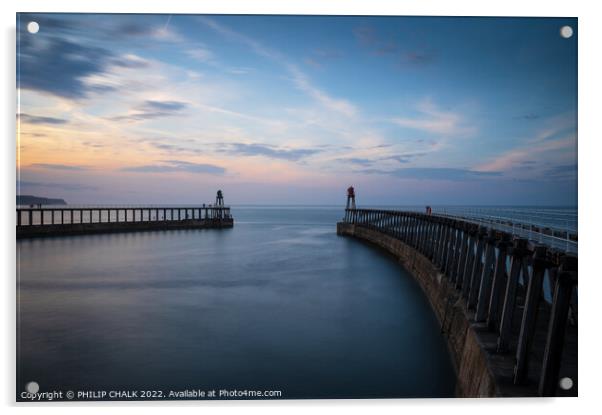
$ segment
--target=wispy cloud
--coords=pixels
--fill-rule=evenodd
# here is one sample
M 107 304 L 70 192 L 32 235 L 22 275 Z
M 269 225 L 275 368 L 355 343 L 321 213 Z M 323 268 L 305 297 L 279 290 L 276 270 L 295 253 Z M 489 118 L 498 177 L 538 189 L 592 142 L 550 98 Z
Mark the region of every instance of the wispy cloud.
M 183 154 L 201 154 L 205 152 L 200 149 L 185 145 L 181 144 L 183 140 L 170 140 L 167 138 L 162 138 L 156 139 L 142 139 L 136 140 L 149 145 L 163 152 L 168 153 L 172 155 Z
M 56 189 L 68 191 L 92 191 L 100 189 L 96 186 L 93 186 L 76 183 L 67 183 L 45 182 L 23 181 L 17 181 L 17 189 L 28 189 L 32 188 L 38 190 L 46 188 L 51 189 Z
M 17 73 L 17 86 L 21 88 L 50 94 L 67 99 L 85 99 L 92 93 L 114 91 L 118 86 L 108 84 L 89 82 L 90 79 L 101 79 L 113 68 L 121 68 L 140 69 L 148 66 L 148 61 L 133 54 L 119 54 L 108 45 L 118 39 L 123 43 L 136 38 L 161 42 L 179 42 L 184 39 L 172 29 L 158 24 L 142 24 L 126 16 L 115 17 L 116 23 L 90 19 L 83 20 L 71 18 L 50 17 L 43 14 L 24 14 L 20 16 L 20 22 L 37 21 L 42 28 L 34 37 L 27 33 L 26 24 L 19 24 L 19 46 L 17 50 L 19 69 Z
M 339 158 L 337 161 L 347 164 L 348 163 L 363 166 L 371 166 L 375 161 L 375 160 L 368 158 L 350 157 L 346 157 L 348 158 Z
M 314 49 L 308 57 L 304 59 L 305 63 L 316 68 L 321 68 L 327 64 L 340 59 L 344 55 L 340 51 L 333 49 Z
M 413 51 L 400 54 L 399 61 L 401 65 L 426 65 L 431 63 L 435 60 L 435 56 L 431 53 L 424 51 Z
M 172 15 L 165 16 L 156 16 L 165 18 L 163 24 L 158 18 L 156 23 L 150 24 L 142 24 L 136 19 L 127 19 L 127 15 L 125 21 L 121 21 L 108 30 L 108 34 L 135 37 L 146 40 L 150 38 L 156 41 L 171 42 L 182 42 L 184 39 L 182 35 L 170 25 L 170 23 L 173 17 Z
M 170 100 L 169 101 L 147 100 L 146 101 L 137 106 L 133 111 L 126 115 L 116 116 L 110 117 L 111 120 L 116 121 L 138 121 L 149 120 L 163 117 L 167 117 L 179 115 L 188 107 L 188 103 Z
M 43 124 L 56 125 L 60 125 L 68 123 L 68 120 L 61 118 L 42 116 L 31 115 L 22 113 L 17 115 L 18 118 L 21 122 L 29 124 Z
M 126 19 L 115 24 L 111 27 L 105 27 L 104 29 L 107 35 L 118 36 L 125 36 L 142 39 L 146 40 L 150 38 L 156 41 L 175 42 L 180 42 L 185 39 L 169 24 L 173 16 L 171 15 L 166 16 L 163 24 L 158 23 L 154 24 L 142 24 L 139 19 Z
M 109 63 L 118 67 L 134 69 L 139 69 L 146 68 L 150 66 L 150 62 L 149 61 L 138 56 L 133 54 L 124 54 L 126 55 L 117 56 L 110 59 Z
M 287 160 L 292 161 L 297 161 L 301 159 L 318 153 L 322 151 L 321 149 L 311 148 L 284 148 L 267 144 L 253 143 L 222 143 L 218 151 L 226 153 L 248 156 L 262 156 L 270 158 Z
M 426 152 L 415 152 L 411 153 L 408 153 L 396 154 L 382 158 L 382 160 L 394 160 L 398 162 L 403 164 L 408 163 L 412 161 L 417 158 L 425 156 L 430 153 Z
M 30 165 L 30 167 L 34 167 L 46 169 L 56 170 L 77 171 L 82 171 L 90 169 L 86 166 L 70 165 L 62 164 L 40 163 L 34 163 Z
M 185 51 L 186 55 L 200 62 L 206 63 L 214 61 L 214 56 L 213 52 L 206 47 L 202 46 L 198 46 L 193 49 L 189 49 Z
M 541 118 L 541 116 L 537 114 L 533 113 L 528 113 L 524 114 L 514 117 L 516 119 L 520 119 L 530 121 L 536 120 L 540 118 Z
M 558 165 L 545 170 L 545 175 L 552 179 L 568 178 L 572 178 L 576 177 L 578 169 L 577 164 L 567 164 L 563 165 Z
M 363 173 L 388 175 L 403 179 L 426 180 L 460 181 L 475 180 L 501 176 L 501 172 L 486 172 L 467 169 L 455 168 L 441 168 L 419 167 L 413 168 L 404 168 L 387 171 L 388 170 L 366 169 L 362 171 Z
M 290 75 L 296 87 L 307 94 L 325 107 L 329 109 L 349 117 L 356 115 L 358 109 L 347 100 L 339 98 L 335 98 L 313 84 L 305 73 L 296 65 L 290 62 L 283 54 L 264 45 L 260 42 L 252 38 L 237 32 L 209 18 L 203 17 L 201 21 L 219 33 L 248 46 L 257 54 L 282 65 Z
M 85 97 L 89 91 L 83 79 L 88 76 L 103 73 L 113 55 L 110 51 L 100 47 L 84 46 L 69 39 L 53 36 L 38 37 L 28 36 L 21 36 L 20 45 L 18 51 L 19 71 L 17 71 L 17 85 L 22 88 L 34 90 L 53 94 L 61 97 L 75 99 Z
M 447 136 L 465 136 L 474 134 L 476 131 L 476 127 L 469 124 L 460 114 L 450 111 L 442 110 L 429 99 L 420 102 L 416 107 L 419 115 L 415 117 L 394 117 L 389 121 L 402 127 L 426 132 L 428 133 Z
M 435 61 L 435 54 L 427 49 L 415 50 L 409 50 L 404 47 L 403 43 L 398 42 L 395 38 L 389 34 L 385 35 L 381 34 L 373 26 L 364 25 L 354 28 L 353 32 L 360 45 L 368 49 L 370 53 L 376 56 L 386 56 L 395 59 L 396 63 L 402 67 L 409 66 L 423 66 L 431 63 Z
M 543 121 L 542 127 L 534 133 L 532 138 L 523 141 L 523 144 L 496 156 L 490 160 L 478 166 L 477 169 L 481 171 L 509 171 L 526 162 L 532 162 L 534 158 L 539 159 L 557 152 L 557 157 L 561 160 L 576 158 L 576 121 L 573 113 L 567 113 L 554 116 Z M 567 164 L 565 161 L 560 163 Z
M 142 111 L 146 111 L 151 112 L 155 111 L 160 112 L 166 112 L 168 113 L 181 111 L 189 105 L 183 102 L 175 101 L 165 101 L 151 100 L 147 100 L 140 107 Z
M 179 160 L 163 160 L 156 164 L 152 164 L 136 166 L 125 167 L 121 169 L 122 171 L 144 173 L 160 173 L 183 172 L 205 174 L 211 174 L 220 175 L 225 173 L 226 169 L 220 166 L 204 163 L 197 163 Z
M 295 64 L 287 64 L 286 66 L 294 81 L 297 88 L 306 93 L 325 107 L 329 109 L 342 114 L 348 117 L 352 117 L 357 114 L 357 108 L 348 101 L 344 99 L 334 98 L 322 90 L 314 86 L 310 81 L 306 74 L 301 71 Z
M 377 154 L 371 157 L 348 157 L 338 158 L 337 161 L 344 163 L 348 163 L 363 166 L 371 166 L 378 163 L 382 164 L 383 161 L 394 161 L 401 164 L 405 164 L 411 162 L 417 158 L 422 157 L 428 154 L 428 152 L 417 152 L 411 153 L 403 153 L 387 155 L 383 156 Z M 378 146 L 373 148 L 374 149 L 389 148 L 387 147 Z

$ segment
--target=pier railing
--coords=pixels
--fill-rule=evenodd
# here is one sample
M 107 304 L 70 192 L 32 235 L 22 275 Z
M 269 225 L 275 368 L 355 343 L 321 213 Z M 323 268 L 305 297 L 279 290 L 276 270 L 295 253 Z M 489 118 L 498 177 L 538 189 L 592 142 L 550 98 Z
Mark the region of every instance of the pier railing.
M 462 298 L 467 311 L 476 323 L 482 323 L 485 329 L 497 335 L 497 353 L 515 353 L 514 384 L 519 385 L 527 382 L 531 368 L 537 369 L 538 391 L 541 396 L 555 396 L 568 329 L 576 339 L 577 315 L 577 256 L 489 227 L 448 216 L 430 215 L 414 212 L 364 209 L 346 209 L 343 222 L 372 229 L 398 239 L 411 246 L 430 260 L 454 287 L 458 299 Z M 539 354 L 535 353 L 533 345 L 536 337 L 545 339 L 545 346 Z
M 56 225 L 91 223 L 149 222 L 154 221 L 178 221 L 194 219 L 199 220 L 225 219 L 231 217 L 230 207 L 198 207 L 134 206 L 97 206 L 41 207 L 21 207 L 16 209 L 17 217 L 17 226 Z
M 225 227 L 231 227 L 233 222 L 229 206 L 103 206 L 79 206 L 17 207 L 16 213 L 17 237 L 42 236 L 48 236 L 66 234 L 79 234 L 101 232 L 112 232 L 134 230 L 148 230 L 194 228 Z
M 578 219 L 576 210 L 569 208 L 535 208 L 499 207 L 443 206 L 432 206 L 432 213 L 438 216 L 445 216 L 455 219 L 460 219 L 500 230 L 519 237 L 560 250 L 576 254 L 578 250 Z M 424 206 L 407 206 L 400 210 L 420 213 L 424 213 Z

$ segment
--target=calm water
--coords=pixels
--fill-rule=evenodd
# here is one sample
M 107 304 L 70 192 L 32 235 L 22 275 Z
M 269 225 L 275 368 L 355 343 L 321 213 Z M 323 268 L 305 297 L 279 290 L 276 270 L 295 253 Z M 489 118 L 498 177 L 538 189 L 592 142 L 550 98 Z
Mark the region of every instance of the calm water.
M 336 236 L 335 223 L 343 216 L 340 208 L 235 208 L 233 230 L 197 230 L 114 234 L 17 241 L 20 289 L 19 298 L 18 392 L 28 380 L 39 382 L 41 390 L 153 389 L 157 390 L 216 389 L 282 390 L 283 398 L 404 397 L 452 397 L 455 385 L 453 368 L 436 319 L 418 284 L 387 255 L 356 240 Z

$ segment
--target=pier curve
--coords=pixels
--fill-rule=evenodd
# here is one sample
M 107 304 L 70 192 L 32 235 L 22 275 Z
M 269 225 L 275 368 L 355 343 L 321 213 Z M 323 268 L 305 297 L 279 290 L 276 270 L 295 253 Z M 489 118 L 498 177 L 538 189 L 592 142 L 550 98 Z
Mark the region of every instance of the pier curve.
M 514 241 L 515 248 L 505 249 L 512 244 L 504 235 L 487 234 L 487 230 L 444 218 L 437 218 L 415 213 L 350 209 L 346 211 L 345 221 L 337 223 L 337 235 L 350 236 L 377 246 L 391 254 L 419 283 L 441 325 L 442 334 L 446 339 L 457 377 L 456 397 L 577 396 L 576 322 L 576 305 L 571 305 L 571 293 L 562 290 L 576 286 L 576 258 L 562 256 L 562 264 L 546 261 L 544 269 L 535 252 L 541 253 L 541 249 L 530 246 L 523 240 Z M 536 283 L 545 277 L 553 276 L 553 296 L 549 304 L 531 293 L 542 291 Z M 558 379 L 569 375 L 576 385 L 570 390 L 562 390 L 558 385 Z M 505 273 L 506 253 L 514 262 L 522 265 Z M 565 330 L 559 330 L 570 317 L 572 312 L 575 319 L 572 325 L 570 321 Z M 470 276 L 463 276 L 461 269 L 469 270 Z M 526 283 L 518 284 L 520 274 Z M 502 248 L 487 248 L 494 245 Z

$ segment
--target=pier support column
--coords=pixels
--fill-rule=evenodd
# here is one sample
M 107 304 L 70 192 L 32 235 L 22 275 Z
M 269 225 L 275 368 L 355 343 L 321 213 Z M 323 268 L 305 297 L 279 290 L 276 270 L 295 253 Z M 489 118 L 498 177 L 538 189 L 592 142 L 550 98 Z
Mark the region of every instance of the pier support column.
M 470 236 L 468 232 L 467 224 L 462 224 L 462 242 L 460 248 L 460 253 L 458 262 L 456 278 L 455 285 L 456 289 L 461 289 L 464 279 L 464 271 L 466 264 L 468 253 L 468 243 Z
M 449 220 L 444 218 L 442 225 L 442 231 L 439 249 L 439 253 L 438 257 L 439 261 L 437 265 L 438 265 L 441 271 L 444 272 L 445 263 L 446 259 L 447 251 L 447 243 L 449 231 Z
M 452 272 L 453 259 L 455 254 L 455 245 L 457 241 L 457 231 L 455 221 L 452 221 L 449 226 L 450 230 L 448 241 L 448 245 L 446 251 L 447 251 L 446 256 L 446 260 L 444 266 L 444 272 L 452 282 L 453 281 Z
M 485 242 L 485 238 L 487 231 L 485 227 L 479 227 L 477 238 L 475 258 L 471 274 L 469 292 L 467 303 L 467 308 L 470 309 L 474 308 L 476 304 L 478 292 L 480 286 L 481 274 L 483 267 L 483 253 Z
M 577 283 L 577 257 L 565 257 L 562 264 L 560 265 L 557 278 L 555 282 L 552 303 L 552 307 L 548 330 L 546 345 L 543 360 L 543 366 L 540 379 L 539 388 L 539 396 L 554 396 L 558 384 L 561 360 L 564 343 L 566 328 L 573 288 Z
M 516 295 L 520 273 L 523 268 L 523 262 L 527 253 L 527 245 L 528 241 L 525 239 L 516 239 L 511 253 L 512 258 L 510 274 L 507 281 L 504 297 L 500 326 L 500 330 L 497 347 L 498 352 L 505 351 L 508 349 L 508 345 L 511 332 L 512 323 L 516 301 Z
M 468 248 L 466 256 L 466 261 L 465 266 L 463 271 L 462 294 L 462 298 L 467 299 L 469 294 L 471 279 L 471 274 L 475 259 L 475 251 L 478 229 L 478 225 L 471 225 L 471 228 L 469 232 L 469 237 Z
M 500 313 L 499 311 L 502 305 L 503 293 L 503 287 L 505 287 L 507 279 L 507 268 L 506 264 L 507 260 L 507 251 L 511 243 L 510 240 L 510 235 L 504 233 L 501 238 L 497 243 L 497 254 L 495 270 L 493 278 L 491 292 L 487 324 L 490 330 L 498 330 L 500 323 Z
M 490 229 L 486 242 L 484 267 L 482 271 L 477 303 L 475 318 L 475 321 L 480 322 L 486 320 L 489 309 L 489 302 L 491 298 L 491 287 L 493 278 L 495 257 L 496 232 Z
M 526 297 L 517 350 L 517 362 L 515 368 L 514 384 L 519 384 L 523 383 L 527 377 L 531 354 L 530 352 L 534 335 L 535 327 L 540 301 L 542 294 L 543 279 L 546 266 L 546 255 L 547 249 L 543 246 L 537 246 L 533 255 L 532 274 L 528 284 Z

